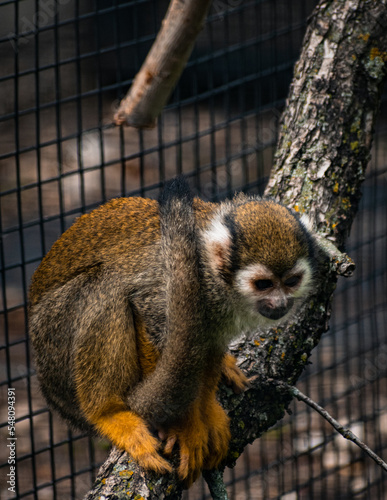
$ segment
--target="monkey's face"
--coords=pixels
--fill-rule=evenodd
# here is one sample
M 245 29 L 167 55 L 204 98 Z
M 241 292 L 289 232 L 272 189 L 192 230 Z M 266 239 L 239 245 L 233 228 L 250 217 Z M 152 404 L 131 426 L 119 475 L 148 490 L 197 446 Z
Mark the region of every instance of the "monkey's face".
M 251 199 L 247 201 L 240 197 L 235 199 L 241 205 L 225 204 L 202 233 L 206 259 L 215 279 L 232 297 L 231 304 L 239 320 L 250 328 L 256 326 L 275 326 L 294 316 L 308 297 L 313 282 L 314 266 L 314 249 L 310 230 L 293 212 L 275 202 Z
M 300 306 L 304 301 L 309 292 L 312 278 L 311 267 L 306 258 L 300 258 L 293 267 L 289 269 L 280 276 L 276 275 L 273 271 L 263 264 L 252 264 L 236 272 L 236 287 L 247 307 L 253 315 L 257 314 L 264 318 L 274 325 L 295 314 Z

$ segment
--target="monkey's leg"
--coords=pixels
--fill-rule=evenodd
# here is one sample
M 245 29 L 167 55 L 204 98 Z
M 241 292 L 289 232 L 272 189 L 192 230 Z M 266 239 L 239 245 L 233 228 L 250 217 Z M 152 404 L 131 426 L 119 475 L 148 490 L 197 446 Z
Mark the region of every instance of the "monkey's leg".
M 78 402 L 85 417 L 101 435 L 105 436 L 116 446 L 126 451 L 144 468 L 154 470 L 160 473 L 170 472 L 173 468 L 158 452 L 160 442 L 153 436 L 142 418 L 130 410 L 124 401 L 128 390 L 139 382 L 140 374 L 136 344 L 136 334 L 131 310 L 124 293 L 118 289 L 116 283 L 100 282 L 85 285 L 79 298 L 81 312 L 77 319 L 78 332 L 73 347 L 75 354 L 74 367 Z
M 229 423 L 229 418 L 224 410 L 216 399 L 216 389 L 202 402 L 204 406 L 202 413 L 209 430 L 209 453 L 205 459 L 203 468 L 208 469 L 212 469 L 219 466 L 219 465 L 226 457 L 228 451 L 229 443 L 231 437 Z
M 236 361 L 234 357 L 228 353 L 223 357 L 222 366 L 222 376 L 225 383 L 232 388 L 235 393 L 238 394 L 242 393 L 249 385 L 248 379 L 243 373 L 236 365 Z
M 209 435 L 208 428 L 202 417 L 201 406 L 201 402 L 198 398 L 190 405 L 184 418 L 180 423 L 173 426 L 168 432 L 168 437 L 164 451 L 167 456 L 171 454 L 176 442 L 178 442 L 180 451 L 180 461 L 178 469 L 178 475 L 187 488 L 199 477 L 203 468 L 204 461 L 209 452 L 208 446 L 209 440 Z
M 205 382 L 200 388 L 198 396 L 188 409 L 187 413 L 182 422 L 170 429 L 164 452 L 168 455 L 172 452 L 175 442 L 179 442 L 180 452 L 180 462 L 178 470 L 179 476 L 188 488 L 200 475 L 203 468 L 210 469 L 218 466 L 227 454 L 230 437 L 229 420 L 225 412 L 216 399 L 216 393 L 220 376 L 220 368 L 208 370 L 205 376 Z
M 105 403 L 106 405 L 102 412 L 97 412 L 93 415 L 89 414 L 88 417 L 100 434 L 105 436 L 115 445 L 119 448 L 127 451 L 136 462 L 144 468 L 148 470 L 152 470 L 162 474 L 168 472 L 172 472 L 172 466 L 163 458 L 159 455 L 158 450 L 160 446 L 160 441 L 151 434 L 144 420 L 133 412 L 127 410 L 122 401 L 111 399 Z
M 99 434 L 109 439 L 113 445 L 128 452 L 134 460 L 146 469 L 150 469 L 160 473 L 172 472 L 172 466 L 158 454 L 158 450 L 160 446 L 159 440 L 152 435 L 145 421 L 140 417 L 128 409 L 123 400 L 118 394 L 114 394 L 114 381 L 97 372 L 90 380 L 85 373 L 82 382 L 77 388 L 79 403 L 87 420 L 92 424 Z M 117 377 L 122 376 L 118 372 Z M 124 362 L 123 359 L 117 362 Z

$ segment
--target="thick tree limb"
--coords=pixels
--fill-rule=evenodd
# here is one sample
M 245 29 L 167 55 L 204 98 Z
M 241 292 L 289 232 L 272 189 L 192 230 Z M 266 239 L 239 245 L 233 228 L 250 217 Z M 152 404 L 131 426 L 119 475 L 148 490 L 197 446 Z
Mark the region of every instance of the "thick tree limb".
M 192 51 L 197 36 L 204 24 L 211 0 L 171 0 L 171 2 L 159 33 L 147 57 L 126 96 L 121 102 L 113 120 L 118 125 L 125 124 L 140 128 L 146 128 L 155 126 L 157 116 L 165 105 L 179 78 Z
M 387 54 L 386 49 L 387 15 L 385 1 L 342 0 L 337 2 L 321 1 L 316 10 L 305 38 L 303 52 L 296 66 L 285 112 L 282 118 L 280 138 L 277 149 L 276 160 L 266 193 L 279 199 L 284 203 L 308 214 L 321 234 L 340 246 L 348 234 L 360 197 L 360 188 L 369 159 L 376 113 L 382 84 L 386 73 Z
M 273 379 L 294 385 L 307 363 L 311 351 L 328 327 L 332 296 L 339 273 L 345 275 L 353 271 L 353 263 L 335 247 L 341 247 L 350 229 L 360 196 L 360 188 L 370 154 L 373 129 L 380 102 L 381 91 L 386 75 L 387 47 L 387 0 L 331 0 L 319 2 L 305 36 L 302 53 L 295 69 L 295 73 L 282 123 L 275 166 L 266 193 L 310 216 L 312 222 L 327 243 L 321 246 L 316 290 L 297 321 L 285 329 L 258 333 L 251 339 L 241 339 L 232 345 L 231 350 L 248 376 L 254 379 L 250 389 L 241 395 L 234 395 L 230 389 L 222 387 L 219 396 L 231 419 L 232 440 L 226 465 L 232 465 L 247 444 L 253 441 L 282 418 L 292 396 L 286 388 L 273 385 L 268 379 Z M 166 498 L 179 498 L 181 488 L 174 475 L 158 477 L 140 470 L 125 454 L 118 456 L 114 450 L 100 473 L 93 491 L 86 497 L 90 500 L 103 494 L 107 498 L 117 498 L 111 491 L 126 491 L 126 498 L 135 498 L 134 492 L 148 499 L 159 498 L 161 490 Z M 127 483 L 122 484 L 122 474 L 126 475 Z

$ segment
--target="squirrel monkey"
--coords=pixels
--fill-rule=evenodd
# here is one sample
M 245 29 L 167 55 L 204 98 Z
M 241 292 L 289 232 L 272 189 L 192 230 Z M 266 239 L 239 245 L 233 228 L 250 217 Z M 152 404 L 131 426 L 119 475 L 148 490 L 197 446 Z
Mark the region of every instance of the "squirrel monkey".
M 168 459 L 175 446 L 179 446 L 178 476 L 189 486 L 203 470 L 217 467 L 226 456 L 230 435 L 228 416 L 215 398 L 221 377 L 238 392 L 246 388 L 247 379 L 235 364 L 235 359 L 226 352 L 229 341 L 241 333 L 278 325 L 296 313 L 310 293 L 315 265 L 313 238 L 296 214 L 275 202 L 241 194 L 218 204 L 206 202 L 192 197 L 184 180 L 178 179 L 168 185 L 159 201 L 140 198 L 115 199 L 79 218 L 53 246 L 34 274 L 30 288 L 29 325 L 41 389 L 49 405 L 73 426 L 100 434 L 128 453 L 143 467 L 161 473 L 173 471 Z

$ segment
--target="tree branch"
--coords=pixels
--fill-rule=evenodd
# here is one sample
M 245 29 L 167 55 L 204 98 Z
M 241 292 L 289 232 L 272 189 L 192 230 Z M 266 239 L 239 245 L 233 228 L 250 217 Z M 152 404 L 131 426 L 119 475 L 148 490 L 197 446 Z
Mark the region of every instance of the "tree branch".
M 156 119 L 165 105 L 175 86 L 182 72 L 191 53 L 198 34 L 202 28 L 210 5 L 212 0 L 171 0 L 168 10 L 156 39 L 147 57 L 126 96 L 121 102 L 113 120 L 118 125 L 125 124 L 140 128 L 147 128 L 155 126 Z
M 366 453 L 380 466 L 387 471 L 387 463 L 383 461 L 383 459 L 376 454 L 349 429 L 344 427 L 336 420 L 323 408 L 310 398 L 304 394 L 297 388 L 277 381 L 275 383 L 280 386 L 287 388 L 296 399 L 302 401 L 315 410 L 327 421 L 334 427 L 336 431 L 346 439 L 354 443 L 362 449 Z
M 223 472 L 216 470 L 210 471 L 203 471 L 203 476 L 209 488 L 213 500 L 228 500 L 228 497 L 225 485 L 223 481 Z
M 242 338 L 232 344 L 230 350 L 238 359 L 238 364 L 254 381 L 244 394 L 236 395 L 228 388 L 220 387 L 219 397 L 231 420 L 232 440 L 225 465 L 232 466 L 245 447 L 282 418 L 292 398 L 287 389 L 266 382 L 270 378 L 294 385 L 305 367 L 312 350 L 328 327 L 332 298 L 338 275 L 347 275 L 354 270 L 353 262 L 339 250 L 349 232 L 360 197 L 360 188 L 370 155 L 373 128 L 379 107 L 382 88 L 386 74 L 387 46 L 387 0 L 329 0 L 318 3 L 305 36 L 302 53 L 296 67 L 286 109 L 283 115 L 276 160 L 266 193 L 287 205 L 307 214 L 325 242 L 320 248 L 316 285 L 313 296 L 293 325 L 266 332 L 259 332 L 251 339 Z M 141 470 L 124 453 L 116 463 L 116 452 L 112 453 L 97 480 L 94 495 L 89 494 L 89 500 L 102 494 L 109 499 L 105 485 L 128 493 L 146 491 L 147 499 L 160 498 L 160 491 L 168 498 L 179 498 L 181 488 L 175 475 L 158 477 Z M 122 485 L 122 466 L 131 472 L 129 484 Z
M 281 124 L 280 138 L 277 147 L 276 162 L 265 194 L 274 197 L 302 212 L 306 212 L 320 233 L 340 247 L 347 236 L 361 196 L 360 189 L 370 154 L 375 120 L 379 106 L 380 92 L 385 78 L 387 55 L 386 48 L 387 14 L 385 1 L 342 0 L 336 1 L 320 1 L 315 11 L 305 37 L 302 54 L 295 67 L 294 76 Z

